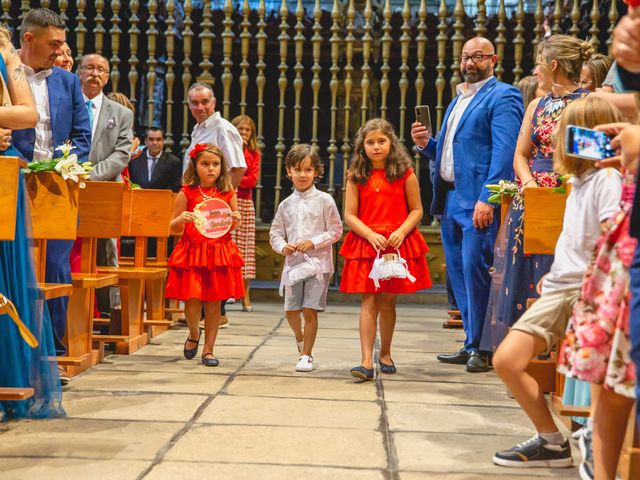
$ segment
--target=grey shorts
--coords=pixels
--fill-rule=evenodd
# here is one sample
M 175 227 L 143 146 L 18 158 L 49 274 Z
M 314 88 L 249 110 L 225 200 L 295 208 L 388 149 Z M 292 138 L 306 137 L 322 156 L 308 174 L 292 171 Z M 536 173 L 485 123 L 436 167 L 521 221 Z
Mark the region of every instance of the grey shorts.
M 332 275 L 331 273 L 323 273 L 323 281 L 319 281 L 315 276 L 285 289 L 285 298 L 284 307 L 285 311 L 297 311 L 306 308 L 313 309 L 319 311 L 324 311 L 326 306 L 326 299 L 329 285 L 329 281 Z

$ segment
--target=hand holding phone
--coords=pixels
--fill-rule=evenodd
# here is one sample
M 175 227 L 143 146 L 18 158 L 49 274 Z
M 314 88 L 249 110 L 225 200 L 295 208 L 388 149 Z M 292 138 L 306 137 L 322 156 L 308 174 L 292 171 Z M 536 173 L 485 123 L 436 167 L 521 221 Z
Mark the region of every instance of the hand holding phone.
M 613 157 L 617 154 L 611 144 L 612 136 L 605 132 L 572 125 L 568 125 L 566 129 L 565 148 L 566 154 L 587 160 L 598 161 Z
M 425 105 L 415 106 L 416 123 L 417 122 L 421 123 L 428 131 L 430 135 L 432 133 L 432 129 L 430 117 L 430 111 L 429 106 Z

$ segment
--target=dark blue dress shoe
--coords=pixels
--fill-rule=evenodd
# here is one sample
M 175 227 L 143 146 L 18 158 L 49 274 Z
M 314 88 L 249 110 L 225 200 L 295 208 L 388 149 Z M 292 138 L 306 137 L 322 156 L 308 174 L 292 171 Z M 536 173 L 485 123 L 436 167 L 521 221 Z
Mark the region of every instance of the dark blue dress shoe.
M 219 360 L 212 355 L 211 353 L 208 353 L 203 356 L 201 360 L 202 364 L 208 367 L 215 367 L 219 365 Z
M 381 361 L 379 361 L 380 368 L 380 372 L 386 374 L 395 374 L 397 371 L 396 367 L 393 361 L 389 364 L 384 363 Z
M 200 331 L 200 334 L 197 340 L 193 340 L 189 336 L 185 342 L 183 352 L 185 359 L 189 360 L 194 358 L 197 353 L 198 348 L 201 335 L 202 335 Z M 191 342 L 196 344 L 194 348 L 187 348 L 187 342 Z
M 458 364 L 462 365 L 466 364 L 469 358 L 470 354 L 463 348 L 458 351 L 454 353 L 450 354 L 443 354 L 437 355 L 437 360 L 443 363 L 454 364 Z
M 483 353 L 477 351 L 473 351 L 470 355 L 468 360 L 466 364 L 466 370 L 471 373 L 486 372 L 490 370 L 488 363 L 487 355 Z
M 363 380 L 372 380 L 374 377 L 374 368 L 368 369 L 361 365 L 351 369 L 350 372 L 353 377 Z

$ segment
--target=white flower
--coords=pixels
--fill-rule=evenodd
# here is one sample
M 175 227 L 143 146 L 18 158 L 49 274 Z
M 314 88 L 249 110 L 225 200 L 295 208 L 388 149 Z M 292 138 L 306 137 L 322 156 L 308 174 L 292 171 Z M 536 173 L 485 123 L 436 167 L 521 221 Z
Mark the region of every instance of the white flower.
M 77 155 L 73 154 L 65 158 L 61 158 L 57 163 L 54 169 L 59 172 L 65 180 L 70 179 L 80 184 L 80 187 L 84 187 L 84 183 L 82 180 L 88 175 L 86 170 L 77 162 Z
M 73 149 L 77 148 L 70 143 L 72 142 L 67 142 L 55 148 L 56 151 L 61 151 L 63 155 L 64 158 L 68 157 L 72 149 Z

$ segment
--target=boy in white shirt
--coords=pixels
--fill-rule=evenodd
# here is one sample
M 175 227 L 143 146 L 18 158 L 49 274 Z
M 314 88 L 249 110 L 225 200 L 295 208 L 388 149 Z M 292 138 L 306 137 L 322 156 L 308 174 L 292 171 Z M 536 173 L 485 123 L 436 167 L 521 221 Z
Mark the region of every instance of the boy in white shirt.
M 330 278 L 334 271 L 332 252 L 332 245 L 341 238 L 343 231 L 342 222 L 334 200 L 329 194 L 317 190 L 314 185 L 316 179 L 323 175 L 323 166 L 315 149 L 307 144 L 298 144 L 290 150 L 285 160 L 287 173 L 295 188 L 294 192 L 279 205 L 270 229 L 270 243 L 273 249 L 286 257 L 284 269 L 306 262 L 304 256 L 314 257 L 321 270 L 322 280 L 314 276 L 286 288 L 284 305 L 288 322 L 295 335 L 300 356 L 296 366 L 297 371 L 308 372 L 313 370 L 313 358 L 312 353 L 318 327 L 318 311 L 324 311 Z M 301 312 L 305 321 L 303 330 L 300 316 Z

